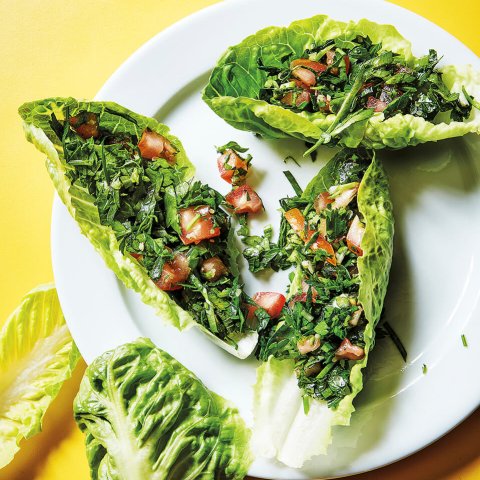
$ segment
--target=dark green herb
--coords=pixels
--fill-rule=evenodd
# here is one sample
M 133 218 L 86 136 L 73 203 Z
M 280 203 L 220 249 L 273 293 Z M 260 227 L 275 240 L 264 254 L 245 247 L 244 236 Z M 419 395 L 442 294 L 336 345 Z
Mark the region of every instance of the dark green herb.
M 284 174 L 287 179 L 291 185 L 294 191 L 297 196 L 301 196 L 303 192 L 303 191 L 291 172 L 287 170 L 288 171 L 283 171 Z
M 289 155 L 285 157 L 284 162 L 285 163 L 287 163 L 287 161 L 293 161 L 299 168 L 300 166 L 300 165 L 294 157 L 290 155 Z
M 137 122 L 128 115 L 106 109 L 98 115 L 99 135 L 84 140 L 69 123 L 68 114 L 63 124 L 52 114 L 50 125 L 62 143 L 65 159 L 72 168 L 66 171 L 73 185 L 83 189 L 94 197 L 101 223 L 112 228 L 124 253 L 134 255 L 145 269 L 152 280 L 158 283 L 161 279 L 166 263 L 172 262 L 177 254 L 182 254 L 187 259 L 190 275 L 176 286 L 183 288 L 168 292 L 178 304 L 191 313 L 195 320 L 220 338 L 234 344 L 231 335 L 246 330 L 244 312 L 249 299 L 243 292 L 239 277 L 233 273 L 236 269 L 230 258 L 231 246 L 229 242 L 230 220 L 221 207 L 224 200 L 220 194 L 208 186 L 193 180 L 185 181 L 184 169 L 161 158 L 147 160 L 142 158 L 138 147 Z M 182 231 L 179 219 L 179 210 L 206 205 L 211 216 L 213 228 L 220 228 L 220 234 L 211 241 L 202 241 L 197 244 L 185 245 L 181 238 Z M 199 274 L 203 261 L 217 256 L 227 267 L 228 272 L 216 281 L 210 281 Z M 109 129 L 109 125 L 116 125 L 111 116 L 121 117 L 123 122 L 122 133 Z M 75 117 L 81 121 L 89 112 L 81 112 Z M 202 219 L 199 213 L 192 221 L 192 225 Z
M 426 374 L 428 370 L 427 369 L 427 365 L 425 364 L 422 365 L 422 370 L 423 374 Z
M 264 87 L 260 90 L 259 98 L 272 104 L 296 111 L 316 112 L 336 115 L 334 120 L 315 145 L 310 144 L 305 155 L 312 154 L 320 144 L 328 143 L 345 129 L 357 122 L 364 122 L 376 112 L 383 112 L 386 119 L 399 113 L 413 115 L 432 121 L 440 112 L 446 112 L 452 120 L 461 121 L 469 117 L 472 106 L 478 107 L 478 103 L 464 91 L 468 104 L 462 104 L 457 93 L 451 92 L 445 84 L 437 67 L 439 59 L 435 50 L 430 50 L 427 55 L 416 60 L 415 65 L 408 65 L 403 57 L 390 51 L 382 51 L 382 45 L 373 43 L 369 37 L 359 36 L 350 40 L 338 38 L 317 46 L 309 47 L 298 59 L 290 56 L 278 60 L 278 65 L 266 67 L 260 57 L 259 68 L 268 74 Z M 301 75 L 299 69 L 307 70 L 309 75 L 314 77 L 314 85 L 308 77 L 308 85 L 302 82 L 305 77 Z M 290 62 L 301 59 L 315 62 L 316 68 L 311 64 L 298 65 Z
M 397 348 L 405 363 L 407 360 L 407 352 L 400 339 L 394 330 L 389 323 L 385 321 L 382 325 L 385 330 L 388 334 Z

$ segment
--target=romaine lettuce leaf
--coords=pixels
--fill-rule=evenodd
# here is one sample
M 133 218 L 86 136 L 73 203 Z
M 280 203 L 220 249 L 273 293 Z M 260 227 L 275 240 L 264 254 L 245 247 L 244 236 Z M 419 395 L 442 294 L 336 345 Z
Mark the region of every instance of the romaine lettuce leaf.
M 293 58 L 299 58 L 313 43 L 320 45 L 332 38 L 353 38 L 358 35 L 369 36 L 374 43 L 382 43 L 382 49 L 401 55 L 410 66 L 415 62 L 410 44 L 392 25 L 382 25 L 363 19 L 357 22 L 340 22 L 323 15 L 319 15 L 312 18 L 296 21 L 287 27 L 268 27 L 248 37 L 237 45 L 229 48 L 218 61 L 203 92 L 203 98 L 213 111 L 237 129 L 256 132 L 269 138 L 292 137 L 315 143 L 335 120 L 336 116 L 332 114 L 303 112 L 299 113 L 259 100 L 259 93 L 267 77 L 267 72 L 258 68 L 260 57 L 265 65 L 281 67 L 281 58 L 293 53 Z M 334 134 L 335 141 L 342 145 L 353 148 L 361 145 L 377 149 L 386 147 L 397 148 L 464 135 L 470 132 L 480 133 L 480 112 L 474 110 L 466 122 L 454 121 L 436 124 L 415 116 L 398 114 L 384 121 L 384 113 L 378 112 L 368 118 L 362 117 Z M 462 85 L 475 98 L 480 98 L 480 73 L 469 66 L 456 68 L 451 66 L 442 68 L 444 82 L 455 92 L 462 93 Z M 463 93 L 460 98 L 466 103 Z
M 70 377 L 79 358 L 79 353 L 70 335 L 61 310 L 55 288 L 51 285 L 39 286 L 27 294 L 14 312 L 10 316 L 0 334 L 0 469 L 8 464 L 19 449 L 21 440 L 29 438 L 41 431 L 43 418 L 47 409 L 58 393 L 64 381 Z
M 380 162 L 375 157 L 366 171 L 359 188 L 357 202 L 366 227 L 361 246 L 364 254 L 357 259 L 360 281 L 358 300 L 364 309 L 367 325 L 364 330 L 365 358 L 355 363 L 350 374 L 351 393 L 342 400 L 336 409 L 329 409 L 325 401 L 310 399 L 308 413 L 305 413 L 303 400 L 294 371 L 294 362 L 290 360 L 277 360 L 272 357 L 257 369 L 257 380 L 254 390 L 254 411 L 255 423 L 252 443 L 253 449 L 263 456 L 274 457 L 289 466 L 299 468 L 312 456 L 326 453 L 332 437 L 331 430 L 334 425 L 349 425 L 351 415 L 354 411 L 353 400 L 363 387 L 362 369 L 366 366 L 369 352 L 374 344 L 374 329 L 380 317 L 387 287 L 392 255 L 394 222 L 387 178 Z M 342 156 L 337 156 L 328 163 L 310 183 L 303 193 L 305 198 L 310 198 L 338 183 L 336 172 L 341 168 Z M 291 285 L 290 295 L 301 289 L 301 270 L 298 268 Z
M 82 431 L 86 433 L 87 458 L 90 466 L 92 479 L 125 480 L 177 480 L 244 479 L 252 459 L 249 447 L 250 434 L 237 410 L 221 397 L 208 390 L 196 376 L 168 354 L 157 348 L 147 339 L 140 338 L 134 342 L 123 345 L 98 357 L 87 369 L 74 404 L 75 419 Z
M 112 132 L 135 134 L 138 138 L 146 128 L 165 136 L 177 150 L 176 163 L 185 169 L 185 179 L 192 177 L 195 169 L 187 157 L 180 140 L 169 133 L 168 127 L 159 123 L 155 119 L 142 116 L 112 102 L 94 102 L 78 101 L 72 98 L 50 98 L 43 100 L 27 103 L 20 107 L 19 112 L 23 120 L 26 138 L 47 156 L 46 165 L 57 192 L 71 215 L 77 222 L 81 231 L 89 240 L 108 266 L 123 283 L 127 287 L 139 293 L 144 303 L 153 307 L 160 318 L 165 322 L 181 330 L 197 326 L 215 343 L 240 359 L 247 357 L 255 347 L 258 336 L 256 332 L 235 338 L 238 348 L 233 347 L 215 336 L 202 326 L 195 322 L 189 313 L 177 305 L 166 292 L 159 289 L 149 277 L 145 269 L 131 257 L 123 254 L 112 228 L 102 225 L 94 198 L 80 185 L 71 183 L 66 175 L 67 170 L 72 167 L 65 162 L 61 143 L 52 127 L 51 118 L 52 112 L 58 120 L 64 120 L 67 108 L 71 117 L 85 110 L 102 115 L 102 127 Z M 124 117 L 135 120 L 136 126 L 130 121 L 124 121 Z

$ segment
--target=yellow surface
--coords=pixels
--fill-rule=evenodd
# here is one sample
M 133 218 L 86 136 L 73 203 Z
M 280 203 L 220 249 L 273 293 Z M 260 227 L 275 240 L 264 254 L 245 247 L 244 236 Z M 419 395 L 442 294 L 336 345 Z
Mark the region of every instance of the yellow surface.
M 0 71 L 1 102 L 0 127 L 0 278 L 0 324 L 17 304 L 24 293 L 36 285 L 52 279 L 49 238 L 53 190 L 43 165 L 42 156 L 24 141 L 16 110 L 22 102 L 43 97 L 66 95 L 91 98 L 116 68 L 141 45 L 155 34 L 186 15 L 214 3 L 214 0 L 145 0 L 138 2 L 123 0 L 0 0 L 0 56 L 2 63 Z M 0 471 L 0 480 L 88 480 L 88 474 L 81 434 L 74 428 L 70 407 L 84 366 L 81 365 L 47 415 L 44 432 L 28 442 L 10 466 Z M 386 479 L 391 480 L 480 480 L 480 412 L 476 411 L 466 422 L 438 442 L 417 454 L 382 470 L 350 478 L 358 480 Z M 395 2 L 428 18 L 453 34 L 479 55 L 480 51 L 478 24 L 480 16 L 480 1 L 470 0 L 453 3 L 449 0 L 396 0 Z

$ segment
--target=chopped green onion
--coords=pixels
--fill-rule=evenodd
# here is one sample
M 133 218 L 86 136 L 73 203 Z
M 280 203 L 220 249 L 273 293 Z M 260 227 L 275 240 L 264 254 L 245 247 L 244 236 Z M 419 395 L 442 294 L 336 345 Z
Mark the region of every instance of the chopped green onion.
M 287 170 L 288 171 L 283 171 L 284 174 L 287 179 L 288 180 L 297 196 L 301 196 L 304 192 L 291 172 Z

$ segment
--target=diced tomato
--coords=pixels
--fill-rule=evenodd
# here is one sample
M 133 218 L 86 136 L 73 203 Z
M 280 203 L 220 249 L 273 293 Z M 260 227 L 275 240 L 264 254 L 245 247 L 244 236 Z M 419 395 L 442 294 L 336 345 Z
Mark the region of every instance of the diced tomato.
M 310 87 L 299 80 L 295 78 L 291 78 L 290 81 L 294 82 L 296 86 L 297 87 L 302 89 L 305 90 L 311 91 Z
M 307 243 L 308 243 L 316 232 L 313 230 L 309 229 L 305 232 L 305 218 L 298 208 L 294 208 L 284 213 L 285 218 L 297 235 Z M 331 244 L 320 235 L 317 238 L 310 247 L 313 250 L 323 249 L 327 252 L 329 256 L 327 260 L 331 265 L 336 265 L 335 252 Z
M 296 105 L 297 107 L 305 103 L 309 103 L 311 98 L 311 94 L 307 91 L 303 91 L 297 96 L 296 101 Z
M 310 247 L 313 251 L 317 250 L 322 249 L 326 251 L 328 255 L 327 262 L 334 266 L 337 264 L 334 250 L 332 245 L 319 234 L 317 238 Z M 307 235 L 306 242 L 307 244 L 314 234 L 314 231 L 310 230 Z
M 286 300 L 285 296 L 279 293 L 275 292 L 257 292 L 253 297 L 253 301 L 267 312 L 271 318 L 271 319 L 275 319 L 279 317 L 283 308 L 285 304 Z
M 228 274 L 228 270 L 224 263 L 219 257 L 215 256 L 210 258 L 203 261 L 200 271 L 202 275 L 206 280 L 214 282 L 218 280 L 222 277 Z
M 306 103 L 310 102 L 311 96 L 309 92 L 305 90 L 297 95 L 295 101 L 295 106 L 299 107 L 301 104 Z M 295 97 L 293 92 L 289 92 L 283 96 L 281 100 L 282 103 L 289 106 L 293 106 L 294 100 Z
M 173 146 L 170 141 L 165 138 L 164 139 L 164 148 L 163 152 L 161 156 L 163 158 L 171 165 L 173 165 L 176 161 L 176 157 L 177 151 Z
M 351 63 L 348 55 L 346 55 L 342 58 L 344 58 L 346 73 L 348 75 L 350 71 L 351 65 Z
M 137 260 L 138 261 L 139 261 L 143 260 L 143 256 L 144 255 L 133 252 L 129 252 L 131 256 Z
M 290 68 L 293 69 L 296 67 L 305 67 L 314 71 L 317 73 L 321 73 L 327 70 L 327 66 L 319 62 L 313 61 L 309 59 L 305 59 L 301 58 L 299 59 L 293 60 L 290 65 Z
M 314 207 L 316 212 L 319 213 L 325 209 L 330 204 L 334 202 L 334 201 L 335 200 L 330 197 L 330 193 L 328 191 L 320 193 L 315 199 L 314 202 Z
M 164 149 L 164 137 L 157 133 L 147 129 L 143 131 L 142 136 L 138 144 L 140 151 L 142 157 L 148 159 L 159 158 Z
M 334 197 L 332 205 L 332 209 L 337 209 L 348 206 L 350 202 L 354 199 L 358 191 L 359 186 L 359 182 L 353 182 L 351 188 L 343 190 L 342 192 Z
M 365 353 L 364 349 L 356 345 L 353 345 L 348 338 L 345 338 L 340 345 L 340 347 L 336 350 L 335 354 L 335 358 L 339 359 L 343 359 L 354 360 L 354 361 L 363 359 L 365 357 Z
M 138 144 L 141 156 L 147 159 L 162 158 L 166 159 L 170 163 L 174 163 L 176 151 L 168 140 L 161 135 L 146 128 L 142 134 L 142 136 Z
M 244 180 L 248 169 L 248 163 L 235 152 L 231 149 L 228 149 L 218 157 L 217 162 L 218 169 L 220 173 L 221 178 L 230 183 L 238 184 Z M 234 182 L 231 182 L 233 178 Z
M 288 305 L 290 309 L 293 309 L 295 305 L 295 303 L 299 302 L 300 303 L 305 303 L 307 300 L 307 293 L 301 293 L 303 294 L 298 294 L 292 297 L 289 301 Z
M 84 112 L 69 118 L 69 124 L 74 128 L 78 135 L 85 139 L 92 138 L 96 138 L 99 136 L 98 119 L 97 115 L 93 113 L 89 112 Z
M 387 108 L 387 104 L 381 100 L 378 99 L 372 96 L 369 96 L 367 100 L 366 108 L 373 108 L 375 112 L 381 112 Z
M 363 256 L 363 251 L 361 248 L 361 243 L 365 232 L 365 228 L 358 216 L 355 216 L 351 224 L 346 238 L 347 246 L 350 250 L 358 256 Z
M 309 87 L 314 86 L 316 83 L 316 77 L 315 73 L 310 70 L 306 68 L 301 67 L 297 67 L 292 70 L 292 75 L 303 83 Z
M 287 221 L 295 232 L 300 238 L 304 239 L 306 234 L 305 229 L 305 219 L 301 211 L 297 208 L 292 208 L 294 209 L 289 210 L 284 213 L 284 216 Z
M 259 307 L 260 308 L 264 309 L 271 319 L 275 319 L 279 318 L 286 301 L 285 296 L 276 292 L 258 292 L 252 298 L 256 305 L 248 305 L 246 317 L 247 325 L 251 328 L 256 328 L 257 324 L 257 320 L 255 314 Z
M 194 243 L 197 244 L 204 240 L 213 238 L 220 235 L 220 227 L 214 227 L 212 214 L 208 205 L 203 205 L 181 209 L 179 212 L 181 229 L 182 233 L 180 237 L 183 243 L 186 245 Z
M 187 280 L 190 273 L 190 269 L 188 259 L 183 253 L 178 253 L 174 255 L 173 260 L 164 264 L 160 277 L 155 283 L 160 290 L 169 291 L 180 290 L 178 289 L 184 288 L 178 283 L 183 283 Z
M 257 213 L 263 209 L 263 204 L 261 199 L 255 191 L 249 185 L 243 185 L 234 189 L 226 195 L 225 199 L 227 203 L 233 207 L 235 213 L 240 214 L 247 213 L 245 214 Z
M 318 295 L 318 294 L 317 290 L 313 287 L 309 285 L 304 281 L 302 279 L 302 293 L 294 296 L 290 299 L 289 304 L 289 308 L 293 310 L 295 303 L 299 302 L 304 304 L 307 300 L 309 289 L 311 292 L 311 300 L 314 304 Z

